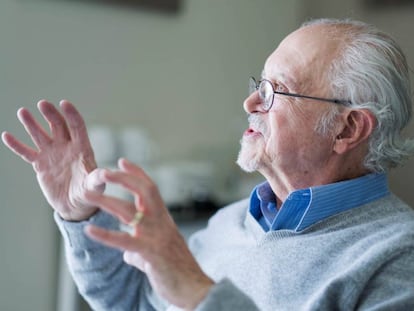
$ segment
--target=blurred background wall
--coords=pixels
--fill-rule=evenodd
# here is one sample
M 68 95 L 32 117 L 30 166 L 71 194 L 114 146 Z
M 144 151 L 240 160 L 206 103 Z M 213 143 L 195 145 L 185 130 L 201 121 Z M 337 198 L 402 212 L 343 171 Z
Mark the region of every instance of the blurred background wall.
M 158 12 L 154 10 L 108 5 L 96 1 L 44 0 L 2 0 L 0 4 L 0 120 L 1 130 L 8 130 L 29 143 L 15 115 L 18 107 L 27 106 L 39 117 L 35 104 L 40 99 L 45 98 L 56 103 L 64 97 L 76 104 L 90 126 L 103 125 L 114 131 L 128 127 L 140 127 L 157 145 L 157 158 L 159 162 L 209 161 L 214 163 L 217 182 L 224 190 L 233 180 L 253 178 L 242 174 L 234 163 L 239 147 L 238 141 L 247 124 L 242 102 L 246 94 L 247 76 L 260 74 L 265 59 L 283 37 L 294 29 L 305 19 L 312 17 L 353 17 L 373 23 L 394 35 L 407 54 L 410 63 L 414 64 L 414 45 L 412 37 L 414 8 L 395 4 L 385 8 L 364 5 L 364 1 L 280 0 L 182 0 L 179 10 L 174 13 Z M 59 262 L 59 237 L 53 222 L 51 211 L 42 197 L 31 168 L 2 146 L 0 148 L 0 311 L 26 310 L 55 311 Z M 410 189 L 414 167 L 412 160 L 405 168 L 399 169 L 391 174 L 392 189 L 414 206 L 414 194 Z M 243 193 L 234 188 L 234 199 Z M 414 137 L 414 130 L 412 126 L 408 132 Z

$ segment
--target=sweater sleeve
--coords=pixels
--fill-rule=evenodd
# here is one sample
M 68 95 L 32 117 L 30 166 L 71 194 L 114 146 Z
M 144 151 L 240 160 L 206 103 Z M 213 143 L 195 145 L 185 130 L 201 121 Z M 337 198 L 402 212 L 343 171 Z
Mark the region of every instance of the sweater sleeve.
M 414 277 L 413 273 L 414 269 L 414 249 L 409 249 L 389 257 L 389 259 L 371 278 L 359 299 L 359 304 L 356 309 L 361 310 L 377 311 L 382 310 L 414 310 Z
M 195 311 L 225 311 L 229 310 L 248 311 L 259 311 L 259 309 L 251 299 L 244 293 L 240 290 L 228 279 L 224 279 L 219 282 L 215 284 L 201 303 L 197 307 Z
M 109 248 L 88 238 L 84 233 L 84 229 L 86 225 L 91 224 L 111 230 L 119 230 L 119 224 L 117 220 L 108 214 L 103 212 L 99 212 L 86 221 L 78 222 L 68 222 L 63 220 L 55 213 L 54 218 L 64 239 L 66 258 L 69 269 L 80 293 L 90 305 L 93 310 L 156 310 L 161 308 L 162 302 L 157 298 L 153 292 L 146 276 L 140 271 L 134 267 L 126 264 L 123 260 L 122 253 L 115 249 Z

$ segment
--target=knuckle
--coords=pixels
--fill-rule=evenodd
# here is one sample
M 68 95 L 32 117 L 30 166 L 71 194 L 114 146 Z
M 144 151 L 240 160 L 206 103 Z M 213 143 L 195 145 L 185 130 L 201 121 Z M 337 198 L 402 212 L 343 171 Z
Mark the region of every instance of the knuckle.
M 147 189 L 148 193 L 152 196 L 158 195 L 159 194 L 159 190 L 157 185 L 154 183 L 152 182 L 147 185 Z

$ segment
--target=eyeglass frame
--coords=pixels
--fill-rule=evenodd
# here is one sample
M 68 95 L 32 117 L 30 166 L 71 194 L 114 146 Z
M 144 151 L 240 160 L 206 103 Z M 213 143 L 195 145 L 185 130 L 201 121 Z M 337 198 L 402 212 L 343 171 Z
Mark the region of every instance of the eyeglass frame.
M 338 99 L 332 98 L 324 98 L 311 96 L 285 92 L 276 91 L 275 92 L 273 83 L 269 80 L 268 79 L 264 79 L 257 81 L 253 76 L 249 76 L 249 93 L 250 95 L 254 92 L 259 90 L 261 84 L 266 82 L 270 84 L 272 88 L 273 92 L 271 104 L 270 103 L 269 107 L 264 109 L 267 113 L 272 107 L 274 102 L 274 95 L 276 94 L 288 96 L 293 97 L 309 99 L 327 102 L 333 103 L 341 105 L 345 105 L 349 106 L 353 103 L 349 100 Z M 265 99 L 260 94 L 259 92 L 260 99 Z

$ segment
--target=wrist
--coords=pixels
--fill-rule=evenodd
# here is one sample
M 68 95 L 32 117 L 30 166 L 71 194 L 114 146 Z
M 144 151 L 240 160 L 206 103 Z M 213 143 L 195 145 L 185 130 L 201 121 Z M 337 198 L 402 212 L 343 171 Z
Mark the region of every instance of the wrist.
M 97 213 L 99 209 L 95 207 L 91 208 L 85 208 L 81 211 L 73 212 L 75 211 L 66 212 L 68 213 L 58 211 L 58 214 L 63 220 L 71 222 L 79 222 L 87 220 Z
M 200 283 L 196 290 L 194 290 L 194 287 L 190 297 L 187 302 L 188 302 L 185 307 L 184 309 L 189 311 L 191 310 L 195 310 L 200 303 L 205 299 L 208 294 L 210 290 L 214 285 L 215 284 L 210 278 L 206 277 L 204 280 L 200 281 Z

